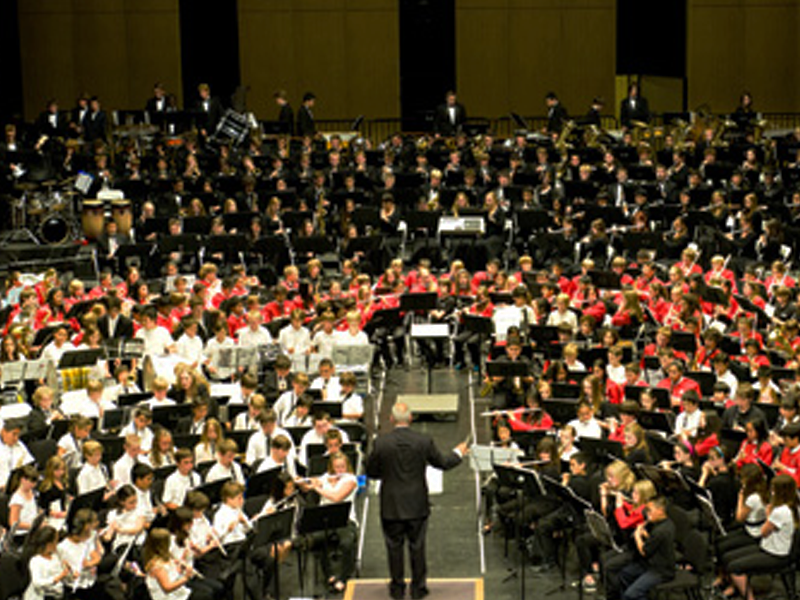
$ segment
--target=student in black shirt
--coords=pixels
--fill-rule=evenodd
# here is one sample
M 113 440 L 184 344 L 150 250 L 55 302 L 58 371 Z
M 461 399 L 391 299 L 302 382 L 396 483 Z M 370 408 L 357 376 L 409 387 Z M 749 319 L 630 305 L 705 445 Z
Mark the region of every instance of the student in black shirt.
M 620 571 L 616 587 L 612 581 L 608 582 L 609 588 L 605 597 L 609 600 L 622 596 L 625 600 L 646 600 L 650 590 L 661 583 L 671 580 L 674 576 L 675 568 L 675 526 L 666 514 L 666 498 L 657 497 L 650 500 L 647 505 L 647 523 L 637 527 L 634 536 L 638 556 Z

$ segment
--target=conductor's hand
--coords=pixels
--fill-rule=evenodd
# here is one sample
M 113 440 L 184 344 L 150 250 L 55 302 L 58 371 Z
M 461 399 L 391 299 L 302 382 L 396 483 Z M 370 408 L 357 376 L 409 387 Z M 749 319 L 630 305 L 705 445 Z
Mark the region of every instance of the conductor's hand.
M 467 456 L 469 453 L 469 449 L 466 443 L 467 442 L 462 442 L 455 447 L 455 451 L 461 455 L 463 457 Z

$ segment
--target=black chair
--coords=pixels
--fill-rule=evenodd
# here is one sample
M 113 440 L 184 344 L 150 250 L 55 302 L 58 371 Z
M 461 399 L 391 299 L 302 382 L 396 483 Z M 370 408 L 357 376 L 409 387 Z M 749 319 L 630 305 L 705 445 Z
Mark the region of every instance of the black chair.
M 57 441 L 52 439 L 44 439 L 30 442 L 28 448 L 34 459 L 39 469 L 44 469 L 49 458 L 57 454 Z
M 769 569 L 760 568 L 753 571 L 743 571 L 747 578 L 747 588 L 745 596 L 747 596 L 751 587 L 751 579 L 753 575 L 762 575 L 779 576 L 783 585 L 788 600 L 795 600 L 797 596 L 796 574 L 800 563 L 800 529 L 795 528 L 793 537 L 791 550 L 785 561 L 782 561 L 779 565 Z
M 702 584 L 704 576 L 710 572 L 711 564 L 707 539 L 704 534 L 694 528 L 683 534 L 683 543 L 679 544 L 682 553 L 683 561 L 691 568 L 677 569 L 674 578 L 655 587 L 650 593 L 650 597 L 656 600 L 663 598 L 669 598 L 676 593 L 683 593 L 688 600 L 702 600 Z

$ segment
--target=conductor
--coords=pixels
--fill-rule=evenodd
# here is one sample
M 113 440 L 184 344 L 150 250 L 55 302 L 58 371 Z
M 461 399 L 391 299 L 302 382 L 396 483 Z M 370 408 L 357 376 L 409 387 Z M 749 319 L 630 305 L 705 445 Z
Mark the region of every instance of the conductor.
M 394 425 L 393 431 L 377 438 L 373 450 L 366 463 L 366 471 L 369 478 L 381 479 L 381 516 L 391 578 L 389 591 L 392 598 L 401 599 L 405 597 L 404 563 L 404 552 L 406 540 L 408 541 L 412 575 L 410 592 L 412 600 L 427 597 L 425 543 L 428 517 L 430 513 L 427 482 L 425 475 L 427 464 L 445 471 L 457 466 L 468 451 L 466 443 L 459 444 L 452 452 L 442 453 L 436 446 L 432 438 L 410 429 L 412 417 L 409 407 L 403 403 L 396 403 L 392 409 L 391 419 Z

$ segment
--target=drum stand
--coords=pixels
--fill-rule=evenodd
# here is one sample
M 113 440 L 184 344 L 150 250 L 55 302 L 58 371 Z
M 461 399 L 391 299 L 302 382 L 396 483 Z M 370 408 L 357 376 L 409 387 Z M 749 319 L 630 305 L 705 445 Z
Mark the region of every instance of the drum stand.
M 14 199 L 11 206 L 12 228 L 0 234 L 0 240 L 3 244 L 14 243 L 24 243 L 31 242 L 40 246 L 40 242 L 27 226 L 27 191 L 25 191 L 19 199 Z

